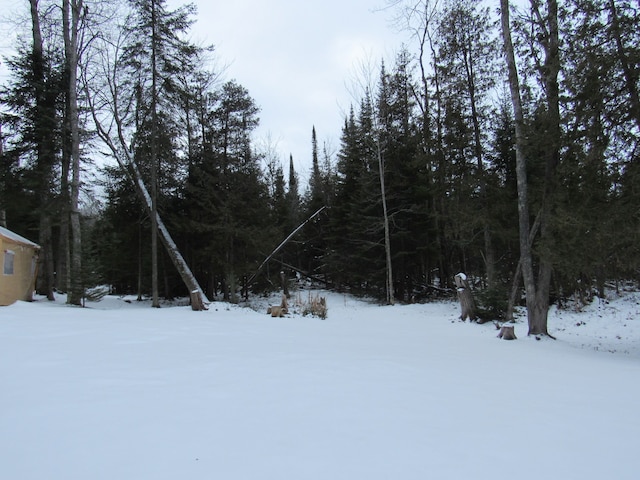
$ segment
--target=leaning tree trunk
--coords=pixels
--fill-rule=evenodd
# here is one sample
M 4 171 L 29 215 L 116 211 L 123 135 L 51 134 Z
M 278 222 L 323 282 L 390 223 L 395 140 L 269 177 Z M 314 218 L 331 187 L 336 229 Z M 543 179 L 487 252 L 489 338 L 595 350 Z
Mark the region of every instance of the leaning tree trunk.
M 195 278 L 188 265 L 180 253 L 178 248 L 168 231 L 157 210 L 155 216 L 159 237 L 167 252 L 174 266 L 180 275 L 183 281 L 189 290 L 192 301 L 192 310 L 204 310 L 208 301 L 203 291 Z M 153 214 L 151 206 L 151 198 L 148 191 L 145 186 L 141 175 L 135 164 L 131 164 L 137 189 L 140 196 L 144 198 L 149 215 Z
M 301 229 L 315 217 L 328 207 L 323 206 L 314 213 L 291 232 L 272 252 L 268 255 L 255 272 L 246 282 L 248 288 L 252 283 L 256 277 L 267 263 L 291 240 Z
M 151 196 L 144 183 L 141 173 L 125 147 L 119 149 L 97 116 L 97 111 L 92 98 L 87 96 L 98 135 L 108 146 L 119 165 L 132 181 L 149 215 L 153 215 Z M 180 253 L 176 245 L 164 224 L 157 210 L 155 215 L 159 236 L 174 266 L 180 275 L 185 285 L 189 290 L 192 301 L 192 310 L 204 310 L 209 302 L 188 265 Z M 119 141 L 122 145 L 122 135 Z M 117 117 L 116 122 L 121 121 Z

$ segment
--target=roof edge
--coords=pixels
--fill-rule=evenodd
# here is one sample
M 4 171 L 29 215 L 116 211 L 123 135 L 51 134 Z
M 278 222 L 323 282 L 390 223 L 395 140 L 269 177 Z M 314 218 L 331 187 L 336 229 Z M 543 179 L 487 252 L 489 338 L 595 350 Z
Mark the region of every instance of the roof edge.
M 30 246 L 38 249 L 42 248 L 39 245 L 16 233 L 4 227 L 0 227 L 0 236 L 1 236 L 15 242 L 20 244 Z

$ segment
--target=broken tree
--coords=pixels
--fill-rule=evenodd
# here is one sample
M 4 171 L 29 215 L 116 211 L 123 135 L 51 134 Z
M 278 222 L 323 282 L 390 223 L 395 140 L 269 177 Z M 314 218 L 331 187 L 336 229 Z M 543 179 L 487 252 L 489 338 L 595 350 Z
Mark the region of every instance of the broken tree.
M 477 320 L 476 307 L 465 273 L 459 273 L 455 275 L 454 280 L 455 281 L 458 299 L 461 307 L 461 320 L 464 321 L 468 318 L 472 321 Z
M 247 285 L 250 285 L 266 264 L 288 243 L 305 225 L 324 210 L 327 206 L 322 206 L 313 214 L 297 227 L 275 248 L 265 259 L 260 265 L 256 271 L 247 281 Z

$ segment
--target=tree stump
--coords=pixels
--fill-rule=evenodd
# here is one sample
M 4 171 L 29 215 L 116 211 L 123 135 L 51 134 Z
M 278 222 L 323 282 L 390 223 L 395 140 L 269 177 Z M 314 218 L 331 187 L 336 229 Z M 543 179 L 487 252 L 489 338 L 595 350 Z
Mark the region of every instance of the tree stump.
M 459 273 L 455 275 L 454 280 L 457 288 L 457 294 L 461 307 L 461 314 L 460 319 L 465 322 L 467 317 L 471 321 L 475 321 L 477 317 L 475 304 L 465 273 Z
M 195 290 L 190 292 L 190 296 L 191 306 L 193 311 L 201 311 L 208 310 L 203 300 L 201 292 L 199 290 Z
M 506 340 L 513 340 L 517 339 L 514 329 L 514 325 L 503 325 L 500 329 L 500 331 L 498 337 L 499 338 Z

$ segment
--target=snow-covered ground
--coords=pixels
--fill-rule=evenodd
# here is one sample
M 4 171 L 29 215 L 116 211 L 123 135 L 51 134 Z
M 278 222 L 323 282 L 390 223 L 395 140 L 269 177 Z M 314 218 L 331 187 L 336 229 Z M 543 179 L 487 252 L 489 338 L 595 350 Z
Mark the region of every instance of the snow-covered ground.
M 632 293 L 588 306 L 581 313 L 552 310 L 548 324 L 556 340 L 528 338 L 523 322 L 516 326 L 517 341 L 498 340 L 495 326 L 459 322 L 459 305 L 449 302 L 385 307 L 337 294 L 320 292 L 327 297 L 328 319 L 291 314 L 281 319 L 267 316 L 265 300 L 259 311 L 215 302 L 207 312 L 192 312 L 186 305 L 158 309 L 110 296 L 84 310 L 42 300 L 0 308 L 0 478 L 10 480 L 104 480 L 273 479 L 284 480 L 467 479 L 640 479 L 640 295 Z

